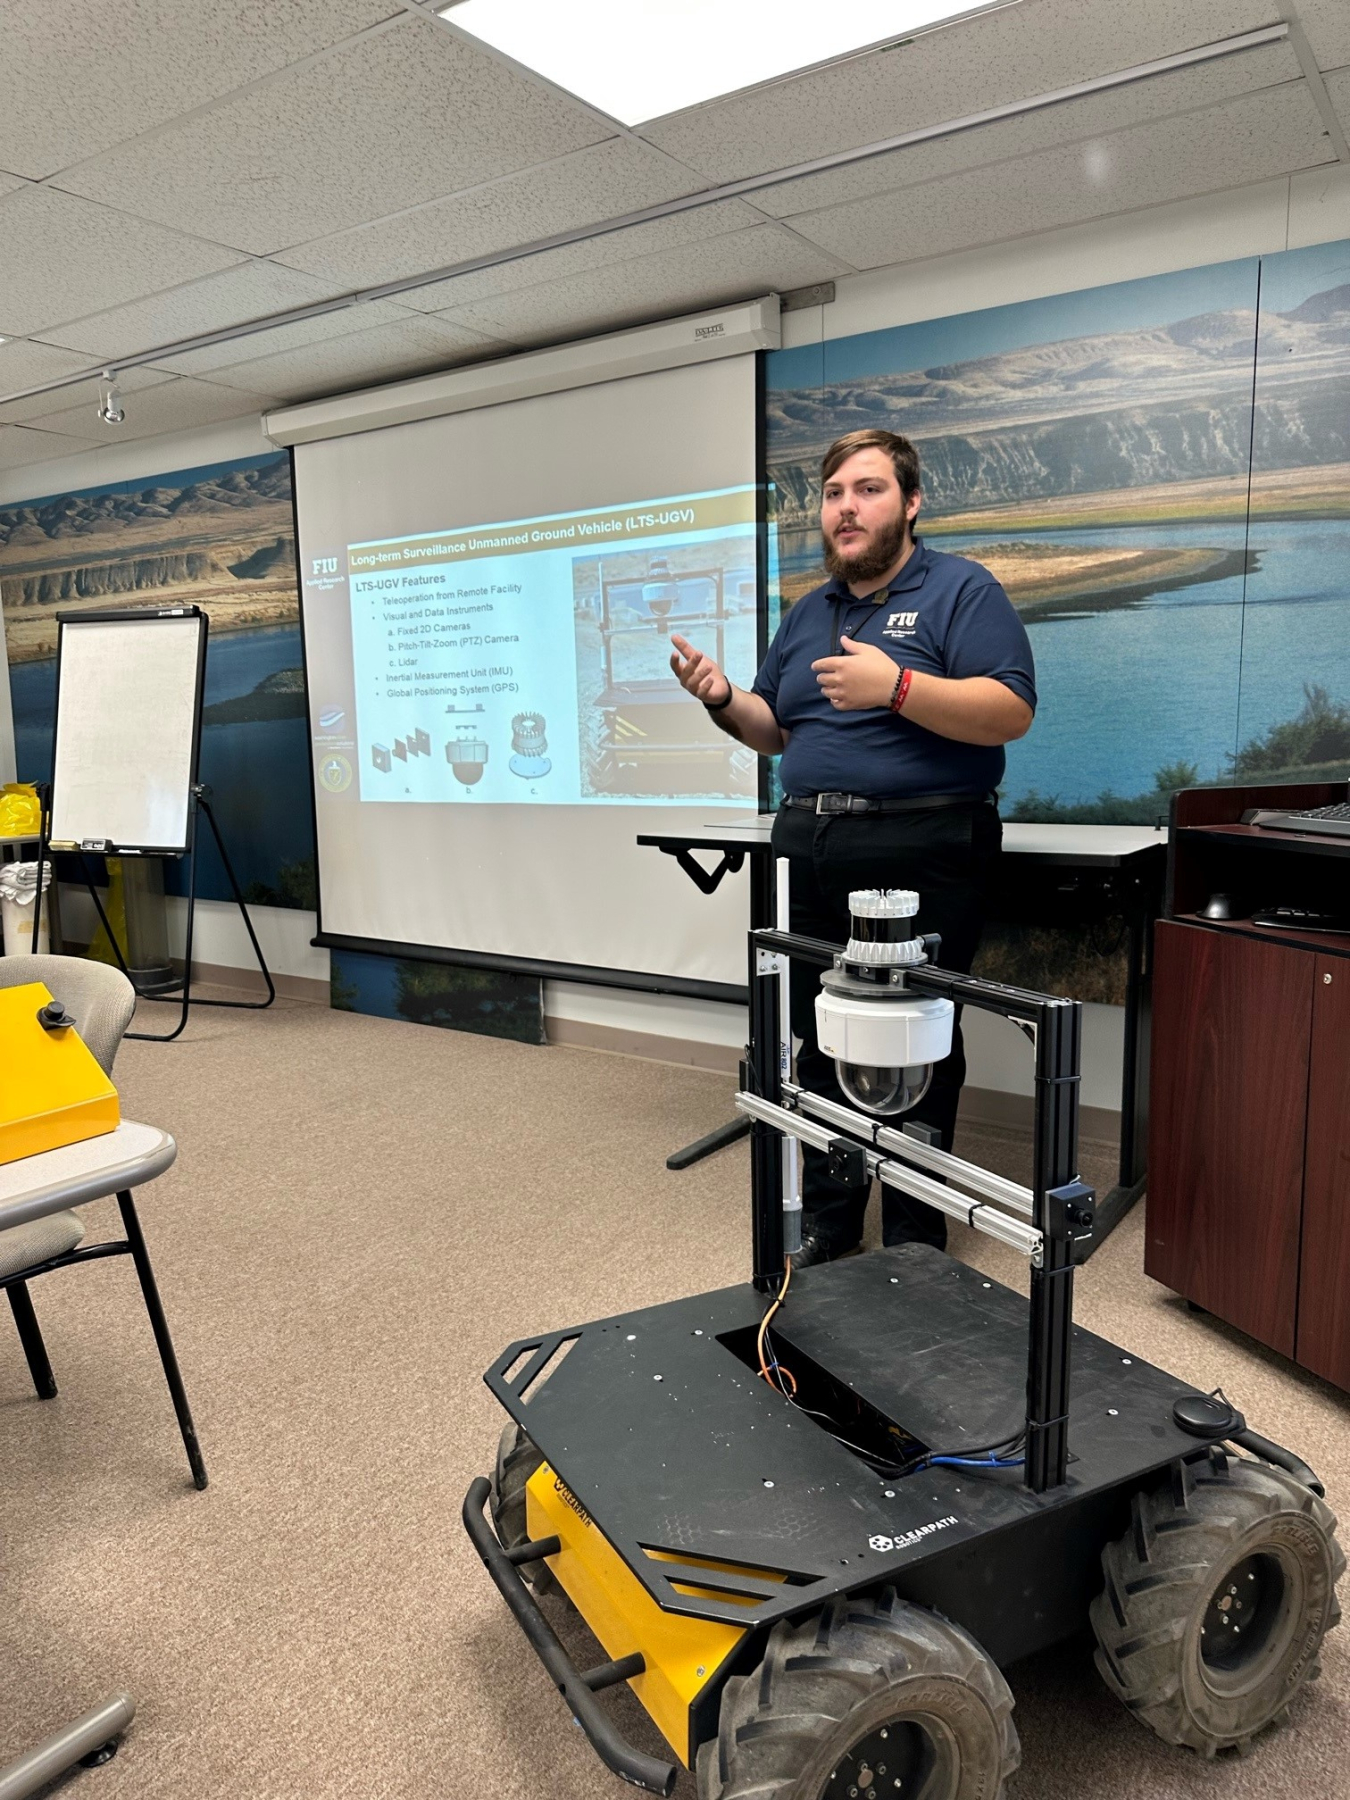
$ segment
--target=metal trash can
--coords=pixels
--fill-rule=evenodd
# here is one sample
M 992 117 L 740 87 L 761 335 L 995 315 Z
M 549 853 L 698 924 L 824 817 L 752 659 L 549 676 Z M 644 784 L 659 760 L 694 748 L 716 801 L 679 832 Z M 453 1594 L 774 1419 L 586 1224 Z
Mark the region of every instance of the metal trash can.
M 13 861 L 0 866 L 0 924 L 3 928 L 3 953 L 8 956 L 31 954 L 34 948 L 33 931 L 39 864 L 35 861 Z M 50 951 L 49 896 L 53 865 L 48 861 L 42 865 L 43 907 L 37 952 L 44 955 Z

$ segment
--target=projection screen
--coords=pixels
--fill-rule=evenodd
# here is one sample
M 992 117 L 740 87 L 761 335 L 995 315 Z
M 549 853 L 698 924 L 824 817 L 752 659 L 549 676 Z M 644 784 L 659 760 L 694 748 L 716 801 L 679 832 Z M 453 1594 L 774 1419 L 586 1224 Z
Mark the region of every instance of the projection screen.
M 758 809 L 758 759 L 716 728 L 669 672 L 671 631 L 714 654 L 740 685 L 752 680 L 762 646 L 767 549 L 758 466 L 756 357 L 743 355 L 298 445 L 294 450 L 306 665 L 315 778 L 321 941 L 484 955 L 558 976 L 698 993 L 746 982 L 747 875 L 729 875 L 713 895 L 702 894 L 669 857 L 635 842 L 639 832 L 699 828 Z

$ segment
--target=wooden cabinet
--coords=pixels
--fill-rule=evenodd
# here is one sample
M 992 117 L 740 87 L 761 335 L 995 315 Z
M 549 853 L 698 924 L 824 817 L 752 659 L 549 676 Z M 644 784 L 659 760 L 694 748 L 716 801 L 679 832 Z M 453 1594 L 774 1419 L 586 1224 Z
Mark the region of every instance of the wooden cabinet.
M 1342 1387 L 1350 1388 L 1350 958 L 1314 957 L 1313 996 L 1303 1201 L 1303 1230 L 1295 1357 L 1299 1362 Z
M 1151 1276 L 1286 1355 L 1294 1355 L 1300 1244 L 1313 959 L 1304 952 L 1164 920 L 1156 929 L 1154 971 L 1153 1080 L 1145 1269 Z
M 1256 925 L 1240 902 L 1229 920 L 1206 919 L 1202 910 L 1211 893 L 1293 895 L 1304 906 L 1314 885 L 1320 905 L 1339 891 L 1350 907 L 1350 839 L 1336 846 L 1253 838 L 1239 820 L 1245 805 L 1320 804 L 1323 796 L 1285 800 L 1281 790 L 1229 790 L 1229 817 L 1215 818 L 1215 790 L 1196 798 L 1202 821 L 1188 824 L 1184 793 L 1175 803 L 1167 911 L 1155 930 L 1150 1145 L 1145 1266 L 1149 1275 L 1252 1336 L 1343 1387 L 1350 1387 L 1350 938 Z M 1304 858 L 1319 858 L 1311 874 Z

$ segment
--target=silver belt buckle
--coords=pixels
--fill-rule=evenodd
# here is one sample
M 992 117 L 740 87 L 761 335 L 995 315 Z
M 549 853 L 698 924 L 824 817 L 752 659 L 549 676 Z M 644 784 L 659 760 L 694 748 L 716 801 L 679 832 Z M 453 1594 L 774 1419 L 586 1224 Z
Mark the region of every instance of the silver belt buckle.
M 836 792 L 817 794 L 815 811 L 818 815 L 830 815 L 848 813 L 851 809 L 851 796 Z

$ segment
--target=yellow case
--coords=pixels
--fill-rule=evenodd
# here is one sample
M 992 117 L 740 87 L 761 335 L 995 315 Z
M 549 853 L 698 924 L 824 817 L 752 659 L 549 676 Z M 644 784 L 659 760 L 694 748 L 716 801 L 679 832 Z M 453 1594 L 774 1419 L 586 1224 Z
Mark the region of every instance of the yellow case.
M 548 1565 L 607 1654 L 616 1660 L 640 1650 L 647 1668 L 628 1683 L 679 1759 L 692 1768 L 694 1752 L 691 1708 L 700 1693 L 716 1676 L 747 1634 L 744 1628 L 663 1611 L 606 1540 L 580 1504 L 545 1461 L 526 1485 L 526 1524 L 531 1538 L 558 1536 L 561 1548 Z M 693 1556 L 678 1558 L 691 1566 L 725 1570 L 729 1566 Z M 646 1551 L 655 1560 L 676 1560 L 673 1553 Z M 784 1579 L 775 1571 L 753 1571 L 766 1580 Z M 679 1587 L 679 1591 L 697 1595 L 706 1590 Z M 720 1600 L 735 1598 L 719 1591 L 714 1597 Z
M 53 998 L 42 982 L 0 990 L 0 1165 L 114 1131 L 121 1120 L 117 1091 L 73 1026 L 51 1032 L 38 1021 L 38 1012 Z

